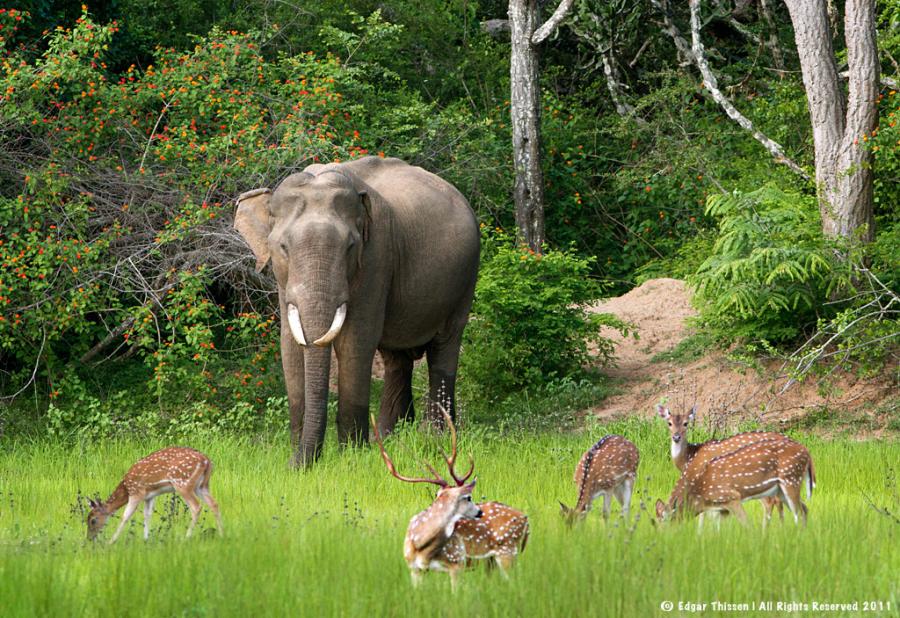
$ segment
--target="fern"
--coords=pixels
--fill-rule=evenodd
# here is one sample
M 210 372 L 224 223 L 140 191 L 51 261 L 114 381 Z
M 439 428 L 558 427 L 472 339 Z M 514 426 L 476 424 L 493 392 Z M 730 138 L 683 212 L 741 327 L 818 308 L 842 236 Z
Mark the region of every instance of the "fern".
M 718 220 L 718 235 L 709 256 L 688 280 L 696 291 L 694 301 L 700 312 L 701 323 L 721 340 L 759 339 L 779 343 L 795 339 L 804 331 L 813 327 L 819 319 L 833 315 L 839 309 L 826 303 L 846 283 L 842 269 L 822 234 L 815 198 L 784 192 L 769 186 L 753 192 L 710 196 L 705 214 Z

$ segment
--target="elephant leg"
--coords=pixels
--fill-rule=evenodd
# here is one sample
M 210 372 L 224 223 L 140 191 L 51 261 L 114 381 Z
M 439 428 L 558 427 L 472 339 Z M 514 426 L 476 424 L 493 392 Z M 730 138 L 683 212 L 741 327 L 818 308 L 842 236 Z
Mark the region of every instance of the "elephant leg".
M 360 352 L 354 351 L 347 355 L 345 350 L 338 350 L 338 401 L 337 428 L 339 444 L 343 446 L 348 444 L 357 445 L 368 443 L 368 419 L 372 366 L 375 350 L 369 352 Z
M 412 420 L 414 416 L 412 389 L 413 357 L 408 352 L 385 350 L 380 350 L 384 365 L 384 387 L 381 399 L 378 427 L 380 433 L 385 436 L 392 431 L 398 421 Z
M 280 340 L 282 365 L 289 405 L 290 415 L 290 431 L 292 450 L 296 453 L 300 445 L 305 405 L 305 395 L 304 354 L 302 349 L 293 339 L 286 318 L 286 306 L 282 299 L 281 305 L 281 336 Z M 280 301 L 283 296 L 279 290 Z
M 428 344 L 426 348 L 429 376 L 429 399 L 427 405 L 426 418 L 434 427 L 443 428 L 444 424 L 443 416 L 440 407 L 445 408 L 452 420 L 456 421 L 455 394 L 455 386 L 462 333 L 461 327 L 448 335 L 440 333 Z

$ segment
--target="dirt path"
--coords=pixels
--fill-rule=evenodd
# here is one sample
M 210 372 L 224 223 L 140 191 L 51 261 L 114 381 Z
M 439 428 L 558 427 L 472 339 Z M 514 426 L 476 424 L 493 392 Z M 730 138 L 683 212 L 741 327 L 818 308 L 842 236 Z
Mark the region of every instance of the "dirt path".
M 598 303 L 591 311 L 611 313 L 636 325 L 641 339 L 624 339 L 615 332 L 603 332 L 617 342 L 617 366 L 605 369 L 604 373 L 620 381 L 620 393 L 609 398 L 591 412 L 602 417 L 637 413 L 650 415 L 657 402 L 666 396 L 672 408 L 685 408 L 697 402 L 700 415 L 731 421 L 748 418 L 789 423 L 823 406 L 859 415 L 875 415 L 877 406 L 888 398 L 897 396 L 894 388 L 885 380 L 862 380 L 853 375 L 842 374 L 826 391 L 811 380 L 793 384 L 786 390 L 787 378 L 780 374 L 781 362 L 768 363 L 760 372 L 730 361 L 720 352 L 712 352 L 688 363 L 652 362 L 653 356 L 670 350 L 692 333 L 686 319 L 697 314 L 690 304 L 690 293 L 683 281 L 672 279 L 653 279 L 621 296 Z

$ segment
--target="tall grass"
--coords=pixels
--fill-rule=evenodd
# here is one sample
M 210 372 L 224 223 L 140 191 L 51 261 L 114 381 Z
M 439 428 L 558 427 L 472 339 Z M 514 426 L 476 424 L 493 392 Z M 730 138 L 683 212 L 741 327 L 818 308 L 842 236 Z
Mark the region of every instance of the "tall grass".
M 698 534 L 695 522 L 658 527 L 650 523 L 654 500 L 667 495 L 677 475 L 668 458 L 667 435 L 661 424 L 631 421 L 576 434 L 526 433 L 503 435 L 473 426 L 461 434 L 461 454 L 474 453 L 478 478 L 476 493 L 526 510 L 532 523 L 530 543 L 509 580 L 482 568 L 464 573 L 458 593 L 451 595 L 447 575 L 431 573 L 417 590 L 411 587 L 401 548 L 408 517 L 430 504 L 431 489 L 398 482 L 387 473 L 375 448 L 338 452 L 331 436 L 325 456 L 318 466 L 304 473 L 288 469 L 289 448 L 283 434 L 266 438 L 199 437 L 190 444 L 209 454 L 216 466 L 210 487 L 222 510 L 227 534 L 217 538 L 208 510 L 192 540 L 182 538 L 190 517 L 178 501 L 159 499 L 149 542 L 143 542 L 140 513 L 116 546 L 86 543 L 82 494 L 109 493 L 132 462 L 164 444 L 137 440 L 73 445 L 43 441 L 5 443 L 0 458 L 0 609 L 2 616 L 63 615 L 190 616 L 273 615 L 658 616 L 662 601 L 731 602 L 890 602 L 894 616 L 900 600 L 900 524 L 872 509 L 863 494 L 896 513 L 900 504 L 896 483 L 897 445 L 893 443 L 836 441 L 800 437 L 813 453 L 818 479 L 806 530 L 790 522 L 761 530 L 761 507 L 748 505 L 753 525 L 745 530 L 732 520 Z M 558 516 L 558 500 L 574 501 L 573 469 L 582 451 L 605 432 L 627 434 L 638 446 L 642 454 L 632 519 L 603 521 L 597 512 L 571 531 Z M 387 444 L 401 471 L 415 472 L 414 455 L 436 456 L 435 438 L 408 430 Z M 119 520 L 113 518 L 103 536 L 108 539 Z

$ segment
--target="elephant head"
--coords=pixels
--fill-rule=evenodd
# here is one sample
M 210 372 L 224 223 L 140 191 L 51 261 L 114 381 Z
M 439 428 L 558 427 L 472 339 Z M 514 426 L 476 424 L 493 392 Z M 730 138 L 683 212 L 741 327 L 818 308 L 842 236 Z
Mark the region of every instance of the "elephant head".
M 278 286 L 282 322 L 286 319 L 291 338 L 286 337 L 283 323 L 282 354 L 299 353 L 303 357 L 295 376 L 288 362 L 283 363 L 289 391 L 302 393 L 301 401 L 291 401 L 292 417 L 295 432 L 303 422 L 297 459 L 307 464 L 317 457 L 324 440 L 331 344 L 339 336 L 346 320 L 354 278 L 360 268 L 370 220 L 370 203 L 366 192 L 359 190 L 348 176 L 338 171 L 326 170 L 316 175 L 304 172 L 288 176 L 273 193 L 266 189 L 259 189 L 240 195 L 235 216 L 235 227 L 245 239 L 256 257 L 256 268 L 261 271 L 270 260 Z M 302 352 L 284 350 L 294 344 L 301 346 Z

